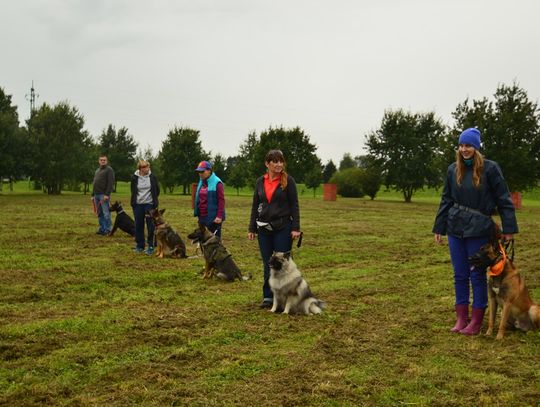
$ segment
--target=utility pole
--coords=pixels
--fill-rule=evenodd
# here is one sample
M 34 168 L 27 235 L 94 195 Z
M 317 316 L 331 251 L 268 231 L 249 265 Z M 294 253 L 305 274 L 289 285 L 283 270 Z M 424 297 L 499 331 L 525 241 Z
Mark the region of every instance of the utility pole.
M 29 100 L 30 104 L 30 117 L 32 117 L 35 111 L 35 103 L 36 97 L 39 97 L 39 95 L 36 95 L 35 92 L 33 80 L 32 79 L 32 84 L 30 94 L 25 95 L 26 99 Z

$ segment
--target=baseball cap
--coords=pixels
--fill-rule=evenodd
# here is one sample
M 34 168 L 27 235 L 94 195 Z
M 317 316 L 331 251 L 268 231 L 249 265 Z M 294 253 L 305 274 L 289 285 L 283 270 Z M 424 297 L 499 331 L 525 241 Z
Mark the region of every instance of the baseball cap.
M 198 165 L 198 166 L 195 170 L 195 171 L 200 172 L 202 172 L 206 170 L 211 170 L 212 168 L 212 164 L 208 161 L 201 161 Z

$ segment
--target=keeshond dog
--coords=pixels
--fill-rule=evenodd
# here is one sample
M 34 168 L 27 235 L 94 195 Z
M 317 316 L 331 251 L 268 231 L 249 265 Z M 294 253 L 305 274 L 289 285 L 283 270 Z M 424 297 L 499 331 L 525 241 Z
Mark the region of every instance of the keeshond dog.
M 284 314 L 296 314 L 311 315 L 321 313 L 325 306 L 324 302 L 314 297 L 307 282 L 302 276 L 296 265 L 290 256 L 290 253 L 278 252 L 274 252 L 269 261 L 270 271 L 269 285 L 273 293 L 273 306 L 270 311 L 275 313 L 282 309 Z

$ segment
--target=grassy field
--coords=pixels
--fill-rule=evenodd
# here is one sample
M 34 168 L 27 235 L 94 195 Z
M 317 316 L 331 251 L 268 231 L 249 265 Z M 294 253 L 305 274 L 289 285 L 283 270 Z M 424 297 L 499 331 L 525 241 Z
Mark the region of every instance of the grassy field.
M 4 211 L 0 236 L 0 404 L 12 406 L 56 405 L 245 406 L 387 406 L 402 405 L 439 406 L 540 406 L 540 332 L 509 332 L 501 342 L 486 336 L 469 337 L 448 333 L 454 322 L 452 275 L 447 246 L 434 245 L 431 229 L 439 194 L 431 190 L 413 197 L 414 202 L 406 205 L 396 193 L 381 192 L 377 199 L 340 199 L 329 203 L 307 191 L 300 197 L 304 245 L 292 253 L 316 295 L 326 301 L 328 309 L 320 316 L 305 317 L 276 315 L 258 308 L 262 293 L 262 268 L 256 243 L 245 238 L 250 205 L 249 190 L 237 197 L 235 192 L 227 191 L 227 220 L 223 230 L 224 242 L 243 271 L 253 273 L 253 281 L 229 283 L 202 280 L 199 274 L 204 262 L 201 257 L 162 260 L 132 253 L 133 241 L 121 231 L 112 238 L 94 235 L 98 225 L 87 196 L 71 193 L 50 197 L 18 187 L 13 194 L 4 188 L 0 203 Z M 516 236 L 516 260 L 534 297 L 540 301 L 539 243 L 540 209 L 536 196 L 525 197 L 518 221 L 522 232 Z M 166 209 L 166 218 L 184 238 L 196 225 L 188 196 L 162 195 L 161 207 Z M 125 187 L 112 198 L 129 202 Z

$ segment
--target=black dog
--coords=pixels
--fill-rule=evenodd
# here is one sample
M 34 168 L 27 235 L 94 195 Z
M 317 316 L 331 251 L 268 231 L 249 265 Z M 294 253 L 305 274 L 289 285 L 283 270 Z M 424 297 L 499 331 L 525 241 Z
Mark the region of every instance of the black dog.
M 117 213 L 113 227 L 108 236 L 112 236 L 118 228 L 132 236 L 135 236 L 135 225 L 133 220 L 124 210 L 120 202 L 116 201 L 110 207 L 110 211 Z

